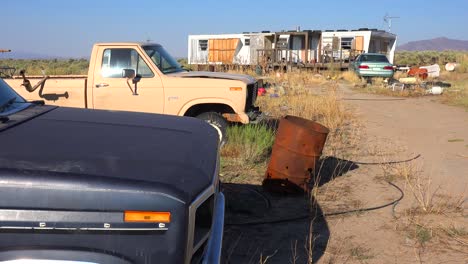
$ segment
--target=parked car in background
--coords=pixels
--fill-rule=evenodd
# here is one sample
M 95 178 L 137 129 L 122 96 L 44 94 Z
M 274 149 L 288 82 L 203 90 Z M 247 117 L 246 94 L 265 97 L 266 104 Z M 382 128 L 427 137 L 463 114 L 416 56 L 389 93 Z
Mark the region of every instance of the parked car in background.
M 194 118 L 144 113 L 81 109 L 44 105 L 43 101 L 25 101 L 0 78 L 0 263 L 19 264 L 73 264 L 142 264 L 165 263 L 183 264 L 220 262 L 224 220 L 224 197 L 219 187 L 219 148 L 217 131 L 205 122 Z
M 383 54 L 373 53 L 363 53 L 356 58 L 356 60 L 350 63 L 350 70 L 353 70 L 358 76 L 366 78 L 376 77 L 387 78 L 392 78 L 394 74 L 394 70 L 393 66 L 389 61 L 387 57 Z

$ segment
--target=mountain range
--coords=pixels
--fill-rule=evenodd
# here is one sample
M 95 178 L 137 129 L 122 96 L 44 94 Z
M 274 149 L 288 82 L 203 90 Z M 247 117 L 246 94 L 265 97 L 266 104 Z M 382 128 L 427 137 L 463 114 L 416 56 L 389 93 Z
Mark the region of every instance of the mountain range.
M 399 51 L 425 51 L 429 50 L 434 51 L 455 50 L 460 51 L 468 51 L 468 40 L 461 40 L 451 39 L 444 37 L 437 38 L 425 40 L 414 41 L 398 46 L 396 50 Z
M 18 51 L 13 50 L 10 52 L 4 53 L 0 53 L 0 59 L 55 59 L 55 58 L 59 59 L 60 57 L 43 54 L 34 53 L 30 52 Z

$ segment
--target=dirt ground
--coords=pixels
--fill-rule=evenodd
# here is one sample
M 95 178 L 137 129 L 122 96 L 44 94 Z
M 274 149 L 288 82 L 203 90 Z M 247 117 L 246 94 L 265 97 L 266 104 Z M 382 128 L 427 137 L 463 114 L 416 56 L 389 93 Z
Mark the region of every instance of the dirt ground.
M 435 102 L 436 97 L 410 98 L 396 98 L 356 93 L 343 84 L 339 86 L 339 95 L 349 108 L 357 112 L 365 125 L 361 147 L 353 160 L 345 161 L 337 157 L 329 157 L 321 160 L 322 167 L 331 169 L 324 171 L 323 179 L 319 184 L 319 192 L 313 208 L 309 196 L 274 195 L 265 192 L 257 185 L 224 184 L 223 188 L 227 201 L 227 210 L 224 243 L 224 260 L 228 263 L 468 263 L 468 225 L 466 209 L 466 194 L 468 190 L 468 112 L 461 108 L 448 106 Z M 332 215 L 336 212 L 373 207 L 386 204 L 400 197 L 399 189 L 387 183 L 388 179 L 402 189 L 405 197 L 395 206 L 388 206 L 378 210 Z M 394 165 L 367 165 L 359 162 L 384 162 L 410 159 L 420 155 L 416 160 Z M 404 180 L 403 174 L 419 175 L 411 182 Z M 341 167 L 338 174 L 334 168 L 337 164 Z M 418 197 L 424 201 L 418 202 Z

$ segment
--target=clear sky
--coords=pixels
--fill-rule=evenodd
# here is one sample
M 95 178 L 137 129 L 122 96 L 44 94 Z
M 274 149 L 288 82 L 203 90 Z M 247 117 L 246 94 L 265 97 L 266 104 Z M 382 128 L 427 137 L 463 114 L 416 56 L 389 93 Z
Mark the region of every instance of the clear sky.
M 401 0 L 383 1 L 369 0 L 319 1 L 307 0 L 283 1 L 272 0 L 268 1 L 238 0 L 234 1 L 152 0 L 126 1 L 114 0 L 0 0 L 0 16 L 1 26 L 0 49 L 10 49 L 23 52 L 64 57 L 88 57 L 93 43 L 98 42 L 127 41 L 144 41 L 148 38 L 165 46 L 176 57 L 187 57 L 187 38 L 188 34 L 236 33 L 266 30 L 274 31 L 291 30 L 298 26 L 302 29 L 355 29 L 364 27 L 381 29 L 386 28 L 382 17 L 387 13 L 401 18 L 393 20 L 392 32 L 398 35 L 398 43 L 444 36 L 450 38 L 468 40 L 468 0 L 425 0 Z

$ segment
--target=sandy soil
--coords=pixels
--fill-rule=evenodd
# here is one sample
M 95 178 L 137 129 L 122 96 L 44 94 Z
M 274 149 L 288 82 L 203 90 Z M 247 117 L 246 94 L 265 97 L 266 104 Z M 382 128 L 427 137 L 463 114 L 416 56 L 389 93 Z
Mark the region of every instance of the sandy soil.
M 336 157 L 320 160 L 325 167 L 340 164 L 345 166 L 338 175 L 333 174 L 333 168 L 323 176 L 326 180 L 320 183 L 320 192 L 314 208 L 309 208 L 310 200 L 306 195 L 295 196 L 275 195 L 264 192 L 260 186 L 248 185 L 224 184 L 223 188 L 227 199 L 227 210 L 224 246 L 224 260 L 228 263 L 468 263 L 468 248 L 467 239 L 468 225 L 465 202 L 462 206 L 439 213 L 410 213 L 409 209 L 418 207 L 410 187 L 402 178 L 392 178 L 393 182 L 403 190 L 405 195 L 402 201 L 395 207 L 390 206 L 377 210 L 332 216 L 333 212 L 378 206 L 399 199 L 400 192 L 386 182 L 385 166 L 359 164 L 358 161 L 375 162 L 408 159 L 420 153 L 420 157 L 407 166 L 422 178 L 427 177 L 432 180 L 429 194 L 438 189 L 437 194 L 433 196 L 434 202 L 445 201 L 444 206 L 448 208 L 468 191 L 468 111 L 434 102 L 434 97 L 414 98 L 403 100 L 381 96 L 355 93 L 345 86 L 340 86 L 340 95 L 347 105 L 355 110 L 364 122 L 365 128 L 361 151 L 354 160 L 345 162 Z M 461 234 L 456 236 L 442 235 L 452 226 Z M 294 217 L 296 221 L 282 221 Z
M 344 99 L 366 99 L 364 100 L 347 100 L 349 104 L 356 106 L 359 114 L 363 119 L 366 125 L 368 135 L 381 139 L 389 140 L 395 145 L 405 146 L 409 153 L 419 153 L 424 163 L 423 169 L 424 173 L 434 179 L 434 185 L 442 185 L 450 192 L 463 193 L 468 187 L 468 112 L 461 108 L 449 106 L 435 102 L 435 97 L 408 98 L 404 100 L 393 100 L 397 98 L 352 93 L 347 87 L 342 87 Z M 379 101 L 371 101 L 375 98 Z

